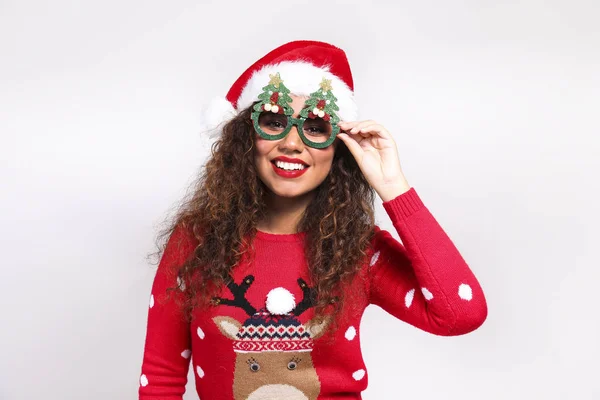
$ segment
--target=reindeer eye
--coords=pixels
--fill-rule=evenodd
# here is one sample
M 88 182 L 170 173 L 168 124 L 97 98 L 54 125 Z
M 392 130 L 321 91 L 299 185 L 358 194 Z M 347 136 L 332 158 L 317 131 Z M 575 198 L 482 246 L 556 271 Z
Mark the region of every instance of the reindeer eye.
M 297 365 L 298 364 L 294 361 L 290 361 L 287 366 L 289 370 L 293 370 L 296 369 Z
M 258 363 L 254 362 L 250 364 L 250 367 L 251 371 L 256 372 L 260 369 L 260 365 Z

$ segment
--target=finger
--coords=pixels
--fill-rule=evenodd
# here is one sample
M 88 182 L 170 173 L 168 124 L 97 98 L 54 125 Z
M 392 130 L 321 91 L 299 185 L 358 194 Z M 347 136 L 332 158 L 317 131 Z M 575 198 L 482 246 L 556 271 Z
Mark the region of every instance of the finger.
M 350 130 L 353 132 L 359 132 L 363 127 L 371 125 L 376 124 L 376 122 L 371 120 L 365 120 L 367 121 L 363 121 L 356 125 Z
M 345 133 L 341 133 L 337 135 L 337 136 L 341 138 L 357 161 L 361 159 L 364 152 L 364 151 L 358 143 L 358 142 Z
M 359 143 L 364 139 L 359 132 L 353 133 L 349 131 L 346 131 L 338 133 L 338 136 L 343 133 L 347 135 L 348 138 L 356 141 Z
M 370 125 L 363 126 L 361 127 L 357 127 L 357 131 L 356 133 L 360 135 L 364 138 L 379 137 L 378 131 L 377 133 L 376 130 L 376 124 L 372 124 Z
M 371 120 L 367 120 L 363 121 L 343 121 L 337 124 L 340 125 L 344 130 L 348 130 L 351 129 L 360 124 L 365 123 L 375 123 L 375 121 Z
M 361 122 L 362 121 L 345 121 L 338 123 L 338 124 L 342 130 L 349 130 Z
M 371 124 L 373 125 L 368 125 L 360 129 L 360 132 L 364 133 L 368 133 L 379 136 L 384 137 L 385 137 L 385 129 L 382 125 L 378 124 Z
M 378 124 L 369 124 L 371 125 L 367 125 L 360 128 L 360 131 L 365 132 L 369 132 L 371 131 L 376 132 L 380 131 L 383 127 L 382 125 Z
M 368 132 L 370 135 L 380 137 L 380 138 L 393 141 L 394 140 L 391 134 L 390 133 L 383 125 L 379 124 L 372 124 L 374 125 L 367 126 L 361 129 L 361 132 Z

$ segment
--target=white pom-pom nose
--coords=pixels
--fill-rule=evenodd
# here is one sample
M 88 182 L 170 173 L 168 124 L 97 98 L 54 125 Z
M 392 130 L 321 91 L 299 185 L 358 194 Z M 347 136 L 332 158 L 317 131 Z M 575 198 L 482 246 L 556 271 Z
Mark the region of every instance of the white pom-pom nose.
M 282 315 L 287 314 L 293 310 L 296 305 L 294 297 L 292 293 L 286 289 L 282 287 L 277 288 L 273 289 L 268 293 L 266 303 L 267 310 L 272 314 L 278 315 Z

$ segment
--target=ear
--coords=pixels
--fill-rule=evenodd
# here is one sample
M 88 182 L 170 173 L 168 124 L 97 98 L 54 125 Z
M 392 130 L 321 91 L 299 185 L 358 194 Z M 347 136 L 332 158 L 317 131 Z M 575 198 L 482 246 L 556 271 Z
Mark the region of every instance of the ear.
M 312 339 L 316 339 L 320 337 L 325 333 L 326 329 L 326 328 L 329 324 L 330 320 L 330 316 L 326 316 L 320 324 L 313 324 L 313 320 L 308 321 L 306 324 L 307 330 L 308 330 L 310 334 Z
M 215 316 L 213 320 L 223 335 L 233 340 L 237 340 L 237 334 L 242 326 L 236 319 L 230 317 L 224 316 Z

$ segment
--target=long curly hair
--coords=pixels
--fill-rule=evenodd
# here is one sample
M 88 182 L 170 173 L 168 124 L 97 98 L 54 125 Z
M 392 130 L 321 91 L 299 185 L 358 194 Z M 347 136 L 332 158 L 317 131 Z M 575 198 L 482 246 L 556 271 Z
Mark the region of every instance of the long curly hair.
M 153 254 L 160 260 L 169 238 L 179 225 L 191 233 L 198 243 L 190 257 L 177 267 L 178 285 L 169 290 L 184 289 L 184 300 L 179 302 L 187 320 L 191 322 L 194 309 L 215 304 L 213 297 L 218 296 L 221 287 L 229 282 L 232 269 L 246 252 L 253 252 L 252 240 L 256 233 L 256 225 L 268 213 L 262 196 L 269 190 L 259 178 L 254 159 L 255 132 L 250 117 L 252 106 L 241 112 L 222 127 L 222 135 L 211 145 L 211 155 L 186 194 L 173 217 L 166 219 L 166 225 L 159 233 L 156 240 L 159 250 Z M 342 287 L 358 277 L 374 232 L 374 192 L 346 145 L 341 141 L 336 148 L 330 172 L 322 183 L 315 189 L 315 195 L 307 207 L 296 229 L 299 232 L 306 232 L 304 250 L 313 286 L 314 323 L 320 323 L 328 316 L 328 328 L 335 332 L 344 304 L 352 305 Z

